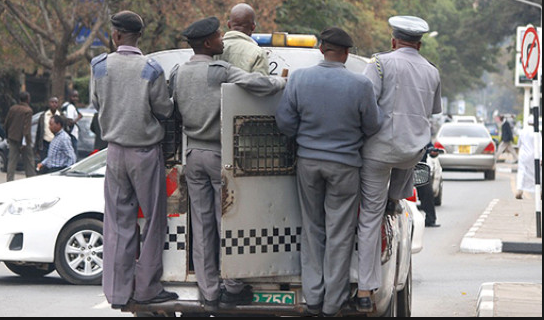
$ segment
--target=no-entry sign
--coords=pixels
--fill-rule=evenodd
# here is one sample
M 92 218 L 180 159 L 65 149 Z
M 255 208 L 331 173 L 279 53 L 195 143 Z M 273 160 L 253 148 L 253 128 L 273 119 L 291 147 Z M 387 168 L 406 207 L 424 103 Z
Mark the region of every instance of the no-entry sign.
M 528 79 L 533 79 L 538 73 L 540 62 L 541 49 L 538 34 L 535 28 L 531 26 L 532 27 L 528 27 L 523 37 L 521 51 L 521 57 L 522 67 Z

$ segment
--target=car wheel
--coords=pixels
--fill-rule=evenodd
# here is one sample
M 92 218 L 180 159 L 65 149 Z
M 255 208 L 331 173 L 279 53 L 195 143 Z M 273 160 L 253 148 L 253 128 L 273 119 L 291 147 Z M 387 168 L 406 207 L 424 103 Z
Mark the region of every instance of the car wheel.
M 0 152 L 0 171 L 3 172 L 7 172 L 7 160 L 6 155 L 2 152 Z
M 7 268 L 14 273 L 24 278 L 34 279 L 43 277 L 49 274 L 55 270 L 54 264 L 37 264 L 29 265 L 21 264 L 10 262 L 4 262 Z
M 103 222 L 93 219 L 82 219 L 74 222 L 65 227 L 61 232 L 58 239 L 55 251 L 55 264 L 57 271 L 62 278 L 72 284 L 79 285 L 101 285 L 103 266 Z
M 412 303 L 412 263 L 410 262 L 409 272 L 408 273 L 404 289 L 397 294 L 397 317 L 411 317 Z
M 441 206 L 442 204 L 443 186 L 443 180 L 441 179 L 439 187 L 439 192 L 437 196 L 436 196 L 434 200 L 435 206 Z
M 495 180 L 496 178 L 496 171 L 494 170 L 488 170 L 484 172 L 485 181 L 486 180 Z

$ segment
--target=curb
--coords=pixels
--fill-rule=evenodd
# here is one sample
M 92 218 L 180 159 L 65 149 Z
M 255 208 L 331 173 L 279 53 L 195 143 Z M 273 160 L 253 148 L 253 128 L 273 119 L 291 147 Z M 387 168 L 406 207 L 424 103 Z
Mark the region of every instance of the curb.
M 477 317 L 494 317 L 494 289 L 495 283 L 484 283 L 480 288 L 478 296 L 477 309 Z
M 466 253 L 506 253 L 533 254 L 542 254 L 542 243 L 518 242 L 504 242 L 500 239 L 485 239 L 475 238 L 476 233 L 484 223 L 500 200 L 494 198 L 482 214 L 462 240 L 460 247 L 460 251 Z
M 503 242 L 499 239 L 484 239 L 474 238 L 475 234 L 480 228 L 489 216 L 495 206 L 500 200 L 494 198 L 483 213 L 464 237 L 461 243 L 460 248 L 461 252 L 470 253 L 499 253 L 503 251 Z

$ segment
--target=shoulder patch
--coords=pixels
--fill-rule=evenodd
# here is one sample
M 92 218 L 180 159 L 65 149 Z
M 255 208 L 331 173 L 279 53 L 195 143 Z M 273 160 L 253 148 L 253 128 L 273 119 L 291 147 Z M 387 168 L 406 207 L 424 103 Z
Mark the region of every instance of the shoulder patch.
M 142 78 L 153 82 L 154 81 L 160 76 L 164 73 L 164 71 L 158 62 L 157 62 L 153 59 L 148 59 L 144 68 L 142 71 L 142 75 L 141 76 Z
M 94 79 L 99 79 L 105 77 L 107 74 L 107 60 L 108 54 L 104 53 L 92 59 L 91 64 L 92 71 Z

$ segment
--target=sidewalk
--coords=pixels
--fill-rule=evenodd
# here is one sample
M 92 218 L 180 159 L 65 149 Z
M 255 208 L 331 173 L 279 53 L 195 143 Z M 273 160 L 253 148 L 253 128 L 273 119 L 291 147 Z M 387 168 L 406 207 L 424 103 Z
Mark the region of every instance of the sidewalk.
M 512 194 L 512 199 L 494 199 L 485 210 L 463 239 L 461 245 L 461 252 L 470 253 L 491 253 L 542 254 L 542 239 L 537 237 L 536 213 L 534 195 L 528 197 L 527 192 L 523 200 L 516 200 Z M 481 285 L 477 307 L 477 316 L 482 317 L 542 317 L 542 283 L 486 283 Z M 510 164 L 499 164 L 497 172 L 515 174 L 517 166 Z

